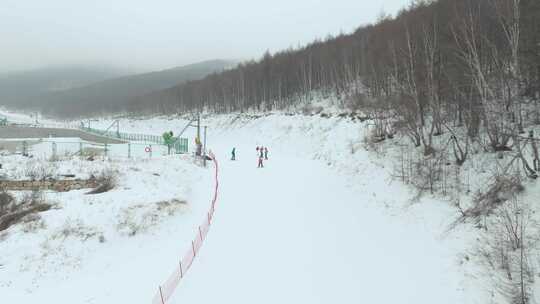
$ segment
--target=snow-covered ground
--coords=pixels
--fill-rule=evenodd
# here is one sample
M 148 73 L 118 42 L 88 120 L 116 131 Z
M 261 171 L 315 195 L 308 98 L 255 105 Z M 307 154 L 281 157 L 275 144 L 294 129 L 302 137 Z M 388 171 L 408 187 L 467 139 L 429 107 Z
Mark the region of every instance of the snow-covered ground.
M 112 192 L 87 196 L 88 189 L 63 193 L 45 192 L 46 201 L 55 204 L 53 209 L 40 214 L 41 218 L 13 226 L 0 234 L 0 303 L 144 303 L 150 301 L 156 285 L 169 270 L 169 261 L 173 261 L 190 241 L 195 232 L 196 226 L 204 216 L 211 198 L 212 179 L 210 171 L 193 164 L 189 157 L 157 158 L 146 160 L 85 161 L 76 159 L 51 163 L 45 160 L 29 160 L 19 156 L 3 157 L 4 171 L 14 178 L 25 178 L 26 168 L 44 167 L 46 171 L 61 174 L 75 174 L 83 178 L 106 171 L 117 172 L 119 185 Z
M 208 145 L 216 154 L 221 164 L 221 189 L 214 222 L 207 239 L 190 272 L 177 289 L 171 303 L 200 303 L 221 302 L 230 303 L 485 303 L 490 301 L 491 286 L 482 277 L 481 271 L 469 253 L 476 241 L 476 230 L 464 224 L 449 232 L 448 227 L 458 215 L 455 209 L 435 198 L 425 198 L 414 204 L 409 201 L 413 194 L 407 187 L 392 179 L 392 165 L 384 156 L 376 156 L 365 150 L 362 141 L 366 125 L 346 117 L 323 118 L 319 116 L 290 115 L 275 113 L 270 115 L 216 115 L 203 118 L 203 124 L 208 125 Z M 210 172 L 191 165 L 187 159 L 177 162 L 167 158 L 138 163 L 140 174 L 129 172 L 130 162 L 119 164 L 129 177 L 121 186 L 131 189 L 105 194 L 92 203 L 79 192 L 68 193 L 70 205 L 63 206 L 66 217 L 79 216 L 83 223 L 105 234 L 106 242 L 69 237 L 62 240 L 56 259 L 42 254 L 44 243 L 59 243 L 51 237 L 66 222 L 51 215 L 47 231 L 24 234 L 21 227 L 10 228 L 0 247 L 0 301 L 7 295 L 8 303 L 34 303 L 38 299 L 63 303 L 150 303 L 158 285 L 167 277 L 189 245 L 193 232 L 201 218 L 197 212 L 176 214 L 153 228 L 130 237 L 118 229 L 122 206 L 143 205 L 176 197 L 183 198 L 202 211 L 208 206 L 211 184 Z M 187 121 L 181 119 L 154 118 L 142 120 L 121 120 L 121 131 L 160 135 L 165 131 L 182 129 Z M 263 169 L 257 169 L 255 146 L 268 146 L 270 159 Z M 233 147 L 237 148 L 237 161 L 228 161 Z M 111 121 L 102 120 L 92 126 L 106 128 Z M 194 129 L 187 132 L 192 142 Z
M 237 148 L 238 161 L 223 163 L 221 202 L 212 231 L 209 235 L 206 248 L 202 251 L 190 274 L 179 289 L 173 302 L 207 303 L 218 300 L 241 303 L 433 303 L 484 303 L 488 293 L 467 276 L 479 273 L 477 267 L 467 262 L 467 251 L 474 240 L 474 232 L 465 226 L 447 235 L 448 224 L 457 217 L 456 211 L 443 202 L 427 199 L 410 206 L 411 191 L 398 182 L 391 182 L 392 167 L 364 150 L 362 140 L 366 125 L 343 118 L 326 119 L 316 116 L 273 115 L 257 119 L 224 117 L 210 120 L 212 127 L 211 146 L 219 151 L 222 159 L 226 159 L 232 146 Z M 272 158 L 263 170 L 255 169 L 255 149 L 257 145 L 269 146 Z

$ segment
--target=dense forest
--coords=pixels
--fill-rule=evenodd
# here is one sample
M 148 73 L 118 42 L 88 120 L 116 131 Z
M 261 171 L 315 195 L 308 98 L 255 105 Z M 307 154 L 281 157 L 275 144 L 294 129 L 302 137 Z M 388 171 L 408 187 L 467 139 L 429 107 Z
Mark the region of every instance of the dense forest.
M 393 122 L 399 121 L 416 145 L 429 144 L 422 129 L 426 125 L 434 128 L 426 131 L 431 135 L 443 132 L 444 125 L 450 122 L 467 126 L 471 136 L 477 133 L 482 124 L 488 129 L 494 147 L 504 148 L 506 124 L 491 125 L 494 116 L 505 116 L 522 128 L 524 119 L 530 118 L 532 104 L 536 121 L 540 121 L 537 104 L 540 90 L 540 0 L 440 0 L 436 1 L 416 1 L 393 17 L 382 16 L 376 24 L 360 27 L 353 33 L 316 41 L 302 48 L 285 50 L 274 54 L 266 53 L 261 60 L 239 64 L 237 68 L 210 75 L 202 79 L 134 99 L 124 111 L 135 113 L 171 113 L 200 110 L 219 112 L 279 109 L 309 98 L 312 93 L 338 97 L 344 105 L 366 111 L 396 116 Z M 381 137 L 393 127 L 380 120 Z

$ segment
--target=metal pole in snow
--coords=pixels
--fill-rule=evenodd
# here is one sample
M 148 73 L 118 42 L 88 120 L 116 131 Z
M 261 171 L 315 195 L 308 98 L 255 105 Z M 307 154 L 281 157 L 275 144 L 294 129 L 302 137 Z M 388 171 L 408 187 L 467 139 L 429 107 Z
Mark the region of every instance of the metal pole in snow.
M 203 156 L 204 158 L 203 163 L 206 168 L 206 140 L 207 130 L 207 126 L 204 126 L 204 139 Z
M 197 139 L 198 137 L 200 141 L 200 114 L 198 114 L 197 117 Z
M 162 303 L 163 304 L 165 304 L 165 301 L 164 300 L 161 286 L 159 286 L 159 290 Z
M 183 278 L 183 271 L 181 259 L 179 263 L 180 271 L 180 277 Z

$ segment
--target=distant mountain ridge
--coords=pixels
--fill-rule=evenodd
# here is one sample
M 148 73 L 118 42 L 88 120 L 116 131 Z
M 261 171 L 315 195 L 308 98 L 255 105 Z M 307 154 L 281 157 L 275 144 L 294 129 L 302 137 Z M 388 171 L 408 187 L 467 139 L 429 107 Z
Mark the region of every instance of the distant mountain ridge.
M 193 80 L 198 80 L 209 74 L 222 71 L 235 65 L 235 62 L 226 60 L 212 60 L 159 71 L 112 78 L 94 77 L 98 80 L 79 86 L 70 86 L 69 81 L 56 81 L 54 86 L 41 87 L 38 94 L 23 94 L 17 87 L 22 86 L 24 82 L 17 83 L 12 76 L 10 81 L 5 81 L 0 76 L 0 88 L 7 85 L 11 85 L 11 91 L 16 90 L 15 94 L 8 99 L 3 98 L 0 92 L 0 104 L 13 108 L 24 109 L 30 109 L 54 116 L 65 117 L 77 117 L 122 111 L 131 100 L 139 96 L 162 90 Z
M 64 67 L 60 67 L 44 68 L 26 71 L 8 72 L 3 72 L 0 76 L 0 104 L 13 107 L 24 107 L 25 100 L 38 98 L 53 91 L 66 90 L 86 85 L 107 79 L 122 76 L 123 72 L 112 68 L 106 67 L 97 68 L 74 66 L 68 66 Z

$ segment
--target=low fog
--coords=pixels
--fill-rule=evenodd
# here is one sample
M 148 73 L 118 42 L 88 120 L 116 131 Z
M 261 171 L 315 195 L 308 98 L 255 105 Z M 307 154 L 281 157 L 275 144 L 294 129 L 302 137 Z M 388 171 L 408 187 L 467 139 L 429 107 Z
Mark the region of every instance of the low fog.
M 247 0 L 212 1 L 207 0 L 191 1 L 168 0 L 160 1 L 123 0 L 109 1 L 105 0 L 83 1 L 59 0 L 42 1 L 32 0 L 3 0 L 0 9 L 0 60 L 1 72 L 30 69 L 60 65 L 107 65 L 139 72 L 163 69 L 215 58 L 239 60 L 258 58 L 267 50 L 274 51 L 307 43 L 315 39 L 342 32 L 349 32 L 363 24 L 374 22 L 382 12 L 392 14 L 407 4 L 409 0 L 386 0 L 376 1 L 336 0 L 332 1 L 288 0 L 261 1 Z

